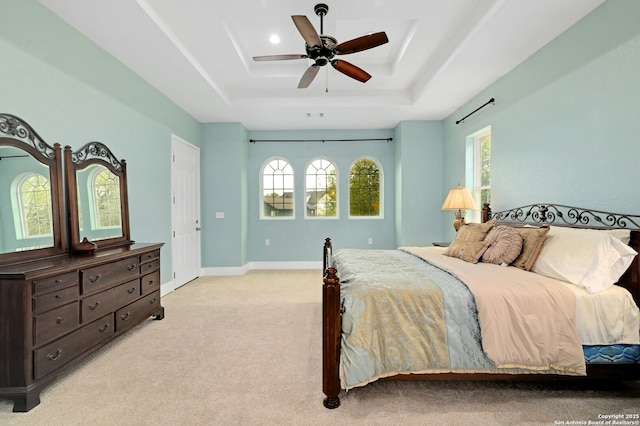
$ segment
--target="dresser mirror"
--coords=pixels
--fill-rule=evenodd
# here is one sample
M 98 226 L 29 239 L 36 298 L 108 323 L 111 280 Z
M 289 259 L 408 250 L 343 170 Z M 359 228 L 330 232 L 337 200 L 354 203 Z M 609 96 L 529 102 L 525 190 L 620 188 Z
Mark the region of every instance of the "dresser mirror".
M 90 142 L 74 153 L 69 145 L 64 148 L 65 165 L 70 244 L 73 251 L 91 251 L 91 246 L 86 241 L 95 244 L 95 248 L 111 247 L 131 244 L 129 222 L 126 171 L 126 161 L 118 160 L 107 146 L 99 142 Z
M 62 152 L 59 144 L 49 145 L 23 120 L 13 115 L 0 113 L 0 188 L 4 188 L 0 193 L 0 266 L 61 254 L 67 250 L 66 241 L 63 237 L 62 182 Z

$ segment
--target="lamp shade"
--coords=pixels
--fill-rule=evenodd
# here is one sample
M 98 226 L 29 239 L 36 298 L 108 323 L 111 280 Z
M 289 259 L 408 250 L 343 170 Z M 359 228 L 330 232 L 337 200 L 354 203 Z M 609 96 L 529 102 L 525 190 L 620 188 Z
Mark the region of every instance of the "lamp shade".
M 470 209 L 472 210 L 476 209 L 475 203 L 471 195 L 467 189 L 458 185 L 458 187 L 451 189 L 442 206 L 442 210 L 463 210 Z

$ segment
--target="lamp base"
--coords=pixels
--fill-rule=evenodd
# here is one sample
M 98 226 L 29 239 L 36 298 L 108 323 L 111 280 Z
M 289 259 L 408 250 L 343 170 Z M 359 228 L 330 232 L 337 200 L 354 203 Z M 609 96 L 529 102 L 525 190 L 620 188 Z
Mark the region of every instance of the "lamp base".
M 458 210 L 455 214 L 455 219 L 453 223 L 454 228 L 457 233 L 458 231 L 463 224 L 464 226 L 464 213 L 462 210 Z

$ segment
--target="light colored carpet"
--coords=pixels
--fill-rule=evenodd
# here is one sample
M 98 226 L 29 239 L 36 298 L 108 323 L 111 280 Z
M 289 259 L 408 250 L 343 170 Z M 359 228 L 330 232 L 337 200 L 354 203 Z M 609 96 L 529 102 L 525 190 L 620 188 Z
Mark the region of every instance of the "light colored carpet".
M 250 271 L 242 277 L 201 277 L 163 298 L 167 316 L 161 321 L 148 321 L 68 370 L 41 393 L 41 404 L 27 413 L 12 413 L 12 403 L 0 399 L 0 425 L 330 425 L 334 424 L 373 425 L 552 425 L 570 421 L 598 421 L 601 414 L 640 413 L 640 383 L 628 383 L 596 388 L 575 384 L 522 383 L 381 381 L 341 395 L 342 406 L 335 410 L 327 410 L 322 406 L 321 350 L 321 271 L 270 271 Z

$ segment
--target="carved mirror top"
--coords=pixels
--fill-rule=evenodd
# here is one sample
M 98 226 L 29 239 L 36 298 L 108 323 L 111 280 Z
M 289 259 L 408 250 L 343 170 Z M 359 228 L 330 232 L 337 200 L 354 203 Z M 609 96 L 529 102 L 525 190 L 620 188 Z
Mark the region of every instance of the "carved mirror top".
M 77 151 L 71 153 L 71 159 L 76 168 L 83 168 L 83 163 L 84 163 L 94 160 L 98 162 L 103 162 L 111 166 L 116 173 L 124 174 L 124 167 L 125 160 L 119 161 L 107 146 L 100 142 L 90 142 Z
M 98 248 L 131 244 L 130 236 L 127 192 L 126 162 L 118 159 L 106 145 L 100 142 L 91 142 L 74 152 L 69 146 L 65 146 L 65 170 L 66 176 L 70 242 L 72 249 L 79 252 L 90 252 Z
M 0 196 L 0 266 L 43 258 L 64 253 L 67 247 L 64 236 L 63 221 L 64 213 L 62 201 L 62 158 L 60 145 L 56 143 L 52 146 L 43 140 L 31 126 L 19 117 L 10 114 L 0 113 L 0 186 L 3 190 Z

